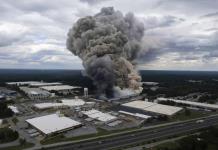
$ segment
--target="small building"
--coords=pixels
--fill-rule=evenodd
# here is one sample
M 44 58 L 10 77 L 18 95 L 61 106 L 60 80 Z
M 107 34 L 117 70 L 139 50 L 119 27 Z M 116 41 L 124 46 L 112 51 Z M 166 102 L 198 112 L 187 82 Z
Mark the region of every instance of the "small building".
M 8 108 L 12 110 L 14 113 L 15 114 L 19 114 L 20 112 L 16 106 L 9 105 Z
M 164 105 L 151 102 L 142 101 L 138 100 L 137 100 L 135 101 L 134 101 L 122 104 L 121 107 L 121 108 L 124 107 L 122 108 L 127 108 L 126 110 L 129 112 L 143 114 L 158 115 L 162 115 L 171 116 L 177 113 L 178 112 L 180 112 L 183 108 L 172 106 Z
M 73 94 L 73 90 L 80 88 L 81 87 L 66 85 L 57 85 L 55 86 L 44 86 L 40 87 L 40 88 L 49 92 L 54 93 L 58 95 L 68 95 Z
M 3 119 L 0 119 L 0 125 L 1 127 L 3 123 Z
M 96 120 L 100 121 L 106 124 L 114 121 L 117 120 L 117 117 L 111 115 L 107 113 L 104 113 L 100 111 L 93 109 L 92 110 L 86 111 L 82 111 L 82 113 L 90 118 L 92 118 Z
M 45 99 L 51 96 L 52 94 L 50 92 L 37 88 L 22 87 L 19 88 L 32 100 L 36 100 Z
M 4 95 L 0 95 L 0 101 L 2 101 L 6 99 Z
M 35 128 L 40 132 L 46 135 L 51 135 L 51 134 L 64 132 L 81 126 L 83 125 L 79 122 L 71 119 L 62 115 L 58 114 L 51 114 L 49 115 L 43 116 L 30 119 L 26 120 L 27 123 Z

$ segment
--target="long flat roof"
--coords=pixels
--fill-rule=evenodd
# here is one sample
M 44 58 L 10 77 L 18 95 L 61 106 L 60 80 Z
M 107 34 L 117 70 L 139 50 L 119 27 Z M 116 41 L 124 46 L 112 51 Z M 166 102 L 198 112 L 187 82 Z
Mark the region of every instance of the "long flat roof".
M 157 100 L 163 101 L 167 101 L 168 100 L 173 101 L 177 103 L 188 104 L 189 105 L 201 107 L 214 109 L 218 109 L 218 105 L 214 104 L 210 104 L 197 102 L 187 101 L 183 100 L 179 100 L 168 98 L 158 98 Z
M 50 114 L 52 115 L 48 115 L 39 117 L 26 120 L 27 122 L 45 134 L 49 134 L 57 132 L 74 127 L 80 125 L 81 125 L 81 123 L 77 121 L 71 119 L 67 117 L 61 116 L 60 116 L 57 114 Z
M 65 106 L 61 103 L 37 103 L 39 104 L 34 104 L 34 107 L 38 109 L 46 109 L 51 108 Z
M 24 85 L 29 84 L 27 85 L 32 84 L 42 83 L 38 81 L 22 81 L 20 82 L 8 82 L 5 84 L 12 85 Z
M 162 114 L 170 116 L 180 111 L 181 109 L 182 111 L 182 108 L 173 106 L 164 105 L 151 102 L 149 102 L 137 100 L 138 101 L 134 101 L 122 104 L 122 106 L 125 106 L 135 108 L 146 111 L 155 113 Z
M 80 88 L 76 86 L 64 85 L 57 85 L 55 86 L 42 86 L 41 88 L 48 91 L 56 91 L 67 90 L 71 90 L 76 88 Z
M 87 103 L 83 100 L 81 99 L 64 99 L 60 101 L 62 102 L 60 103 L 42 103 L 34 104 L 34 108 L 35 107 L 38 109 L 45 109 L 58 107 L 67 106 L 72 107 L 81 106 Z
M 37 83 L 30 83 L 30 86 L 40 87 L 41 86 L 49 86 L 62 85 L 62 83 L 56 82 L 50 82 L 52 83 L 44 82 L 41 82 Z

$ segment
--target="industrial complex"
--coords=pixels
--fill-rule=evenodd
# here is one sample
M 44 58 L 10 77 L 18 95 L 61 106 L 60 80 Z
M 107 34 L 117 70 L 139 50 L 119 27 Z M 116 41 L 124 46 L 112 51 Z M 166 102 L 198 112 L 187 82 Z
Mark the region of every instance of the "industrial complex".
M 61 135 L 66 139 L 84 135 L 96 134 L 102 130 L 109 132 L 113 132 L 117 130 L 125 130 L 132 128 L 146 127 L 152 124 L 158 124 L 169 119 L 174 119 L 184 114 L 184 112 L 187 113 L 187 109 L 198 111 L 212 112 L 217 111 L 218 105 L 182 100 L 171 98 L 158 97 L 150 101 L 144 94 L 134 94 L 126 96 L 118 97 L 111 99 L 103 99 L 97 98 L 93 95 L 89 94 L 89 89 L 86 87 L 80 87 L 72 85 L 64 84 L 60 82 L 27 81 L 26 81 L 24 82 L 7 82 L 5 87 L 0 87 L 0 98 L 1 102 L 9 102 L 8 107 L 14 114 L 12 121 L 8 122 L 15 122 L 13 128 L 18 131 L 20 135 L 30 142 L 40 143 L 41 141 Z M 157 83 L 149 82 L 143 83 L 149 86 L 154 86 L 158 85 Z M 171 105 L 160 103 L 163 101 L 167 102 L 169 101 L 175 103 L 175 105 Z M 4 118 L 0 119 L 0 125 L 3 126 Z

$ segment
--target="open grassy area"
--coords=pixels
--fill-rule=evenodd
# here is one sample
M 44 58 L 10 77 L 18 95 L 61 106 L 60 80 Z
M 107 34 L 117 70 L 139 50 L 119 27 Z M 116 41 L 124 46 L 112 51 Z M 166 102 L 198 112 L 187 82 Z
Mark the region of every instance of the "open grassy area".
M 214 114 L 216 114 L 212 112 L 200 111 L 189 110 L 189 113 L 182 112 L 177 114 L 174 116 L 173 117 L 170 121 L 184 121 L 189 119 L 193 119 L 206 116 Z
M 0 128 L 0 143 L 6 143 L 14 141 L 19 137 L 18 132 L 11 130 L 13 129 L 7 128 Z
M 13 146 L 5 148 L 3 148 L 1 149 L 0 147 L 0 150 L 23 150 L 24 149 L 33 147 L 35 145 L 32 143 L 25 143 L 25 144 L 17 146 Z
M 12 122 L 16 125 L 18 121 L 19 120 L 15 117 L 13 117 L 12 120 Z
M 110 135 L 110 134 L 124 131 L 128 131 L 126 130 L 130 131 L 138 129 L 139 128 L 132 128 L 117 130 L 109 131 L 99 128 L 97 128 L 97 131 L 99 131 L 95 134 L 90 134 L 84 135 L 68 138 L 64 137 L 64 135 L 62 134 L 56 136 L 50 137 L 48 137 L 42 140 L 40 143 L 44 145 L 51 144 L 59 142 L 74 141 L 76 141 L 90 138 L 97 137 L 95 138 L 106 135 Z
M 170 149 L 173 149 L 178 148 L 179 144 L 175 141 L 170 142 L 164 143 L 152 148 L 152 150 L 159 150 L 163 149 L 164 150 L 165 147 L 166 149 L 166 147 Z M 144 149 L 147 150 L 149 149 Z

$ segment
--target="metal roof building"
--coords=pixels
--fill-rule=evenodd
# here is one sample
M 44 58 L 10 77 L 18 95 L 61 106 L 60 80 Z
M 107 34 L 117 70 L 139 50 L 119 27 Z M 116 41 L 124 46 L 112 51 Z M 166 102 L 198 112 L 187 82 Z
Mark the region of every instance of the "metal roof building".
M 54 133 L 67 131 L 68 130 L 72 129 L 76 127 L 81 126 L 81 123 L 77 121 L 71 119 L 67 117 L 58 115 L 59 114 L 50 114 L 52 115 L 48 115 L 39 117 L 26 120 L 26 122 L 27 122 L 34 127 L 43 133 L 47 135 Z
M 86 111 L 82 111 L 82 113 L 86 115 L 90 118 L 92 118 L 98 120 L 102 122 L 107 123 L 111 122 L 117 119 L 118 118 L 107 113 L 104 113 L 100 111 L 93 109 L 92 110 Z
M 61 99 L 61 103 L 42 103 L 34 104 L 34 106 L 35 108 L 40 110 L 41 109 L 57 108 L 66 107 L 73 107 L 82 106 L 86 104 L 86 102 L 81 99 L 69 99 L 71 100 L 67 99 L 63 99 L 62 101 Z
M 47 98 L 51 96 L 51 95 L 52 94 L 47 91 L 37 88 L 22 87 L 19 88 L 31 99 L 34 100 L 40 99 L 44 99 Z
M 27 86 L 31 84 L 33 84 L 42 83 L 38 81 L 25 81 L 23 82 L 8 82 L 5 84 L 12 86 Z
M 42 86 L 41 88 L 48 91 L 57 91 L 70 90 L 77 88 L 79 88 L 79 87 L 67 85 L 58 85 L 54 86 Z
M 137 100 L 138 101 L 134 101 L 122 104 L 121 106 L 128 107 L 128 108 L 132 108 L 140 110 L 143 112 L 143 111 L 153 113 L 164 115 L 171 116 L 182 110 L 182 108 L 173 106 L 164 105 L 151 102 L 149 102 Z

